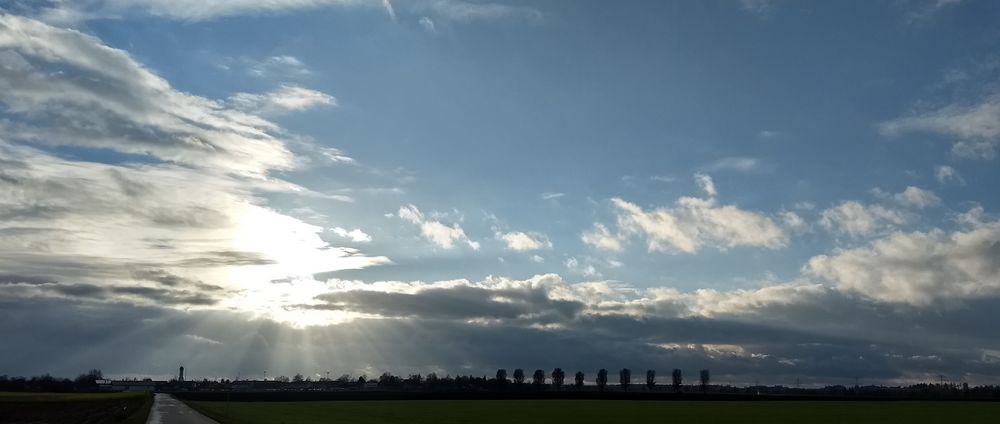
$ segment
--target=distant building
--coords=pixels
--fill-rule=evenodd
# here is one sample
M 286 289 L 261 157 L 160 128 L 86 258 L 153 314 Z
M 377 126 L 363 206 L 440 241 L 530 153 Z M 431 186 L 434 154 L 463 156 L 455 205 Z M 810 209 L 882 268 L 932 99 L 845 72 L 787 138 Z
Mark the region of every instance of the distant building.
M 182 366 L 181 365 L 179 369 L 178 380 L 179 382 L 183 382 L 184 380 L 184 367 Z
M 158 386 L 167 383 L 163 381 L 156 381 L 149 379 L 143 380 L 99 380 L 98 383 L 99 389 L 103 391 L 120 392 L 147 392 L 154 391 Z

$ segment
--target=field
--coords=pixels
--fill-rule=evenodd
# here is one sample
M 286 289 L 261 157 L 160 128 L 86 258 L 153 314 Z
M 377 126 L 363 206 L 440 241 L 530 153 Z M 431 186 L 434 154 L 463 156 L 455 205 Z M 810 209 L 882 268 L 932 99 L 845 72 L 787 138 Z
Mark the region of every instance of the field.
M 152 395 L 141 393 L 18 393 L 0 392 L 0 422 L 11 422 L 95 424 L 114 423 L 138 424 L 145 423 L 152 401 Z
M 745 423 L 936 423 L 946 422 L 977 423 L 1000 423 L 1000 403 L 921 401 L 872 402 L 832 401 L 626 401 L 607 400 L 597 401 L 571 400 L 438 400 L 417 401 L 325 401 L 303 402 L 223 402 L 187 401 L 189 405 L 222 423 L 296 423 L 301 424 L 334 422 L 366 424 L 403 423 L 415 424 L 422 423 L 447 424 L 470 423 L 549 423 L 562 421 L 577 424 L 633 421 L 638 422 Z

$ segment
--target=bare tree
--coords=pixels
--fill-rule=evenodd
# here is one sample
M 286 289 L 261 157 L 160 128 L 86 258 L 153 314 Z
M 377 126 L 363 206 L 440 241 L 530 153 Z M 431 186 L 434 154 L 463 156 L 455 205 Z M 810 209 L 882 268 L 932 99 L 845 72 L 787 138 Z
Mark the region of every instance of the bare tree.
M 608 379 L 608 371 L 602 368 L 598 372 L 596 380 L 596 384 L 601 391 L 603 391 L 607 383 Z
M 704 369 L 700 371 L 700 380 L 701 386 L 703 393 L 707 393 L 707 387 L 710 382 L 710 373 L 708 369 Z
M 496 373 L 496 379 L 498 384 L 502 386 L 506 384 L 507 382 L 507 373 L 506 369 L 498 369 Z
M 672 384 L 674 388 L 675 392 L 679 392 L 680 388 L 682 384 L 682 371 L 679 369 L 674 369 L 672 373 Z
M 525 379 L 525 375 L 523 369 L 518 368 L 514 370 L 513 375 L 513 379 L 516 385 L 520 386 L 524 384 Z
M 555 387 L 557 391 L 559 391 L 564 382 L 565 376 L 565 372 L 560 368 L 555 368 L 551 375 L 552 383 Z
M 652 391 L 655 386 L 656 382 L 655 381 L 655 377 L 656 375 L 655 370 L 649 369 L 651 370 L 647 370 L 646 377 L 646 384 L 648 391 Z
M 631 372 L 628 368 L 624 368 L 620 370 L 620 377 L 619 381 L 620 385 L 624 391 L 628 391 L 628 388 L 631 382 Z
M 575 375 L 575 385 L 577 389 L 581 389 L 583 387 L 584 383 L 585 376 L 583 372 L 581 371 L 577 371 Z
M 300 373 L 298 373 L 293 376 L 292 381 L 296 383 L 300 383 L 304 381 L 304 378 L 302 374 Z
M 532 384 L 539 388 L 541 388 L 545 383 L 545 374 L 544 370 L 540 369 L 536 369 L 533 374 L 532 380 Z

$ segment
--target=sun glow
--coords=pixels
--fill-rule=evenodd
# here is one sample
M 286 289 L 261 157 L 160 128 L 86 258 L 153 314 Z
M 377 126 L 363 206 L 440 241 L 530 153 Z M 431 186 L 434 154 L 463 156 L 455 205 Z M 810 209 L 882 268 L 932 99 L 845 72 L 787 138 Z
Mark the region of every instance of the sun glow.
M 308 306 L 316 303 L 315 296 L 329 291 L 327 284 L 317 280 L 312 276 L 317 273 L 349 269 L 356 269 L 388 263 L 388 258 L 366 256 L 355 249 L 331 246 L 319 236 L 322 228 L 257 205 L 246 204 L 239 213 L 232 239 L 233 250 L 258 254 L 266 263 L 226 267 L 225 280 L 240 293 L 224 302 L 225 307 L 246 311 L 300 327 L 344 322 L 353 318 L 354 314 L 342 312 L 311 309 Z

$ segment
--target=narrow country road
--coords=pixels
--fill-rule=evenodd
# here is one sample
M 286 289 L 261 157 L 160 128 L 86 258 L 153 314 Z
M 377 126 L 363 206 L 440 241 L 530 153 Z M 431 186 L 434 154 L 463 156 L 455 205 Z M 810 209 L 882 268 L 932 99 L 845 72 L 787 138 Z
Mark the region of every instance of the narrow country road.
M 187 405 L 168 394 L 156 393 L 153 406 L 148 419 L 147 424 L 218 424 L 217 422 L 188 407 Z

